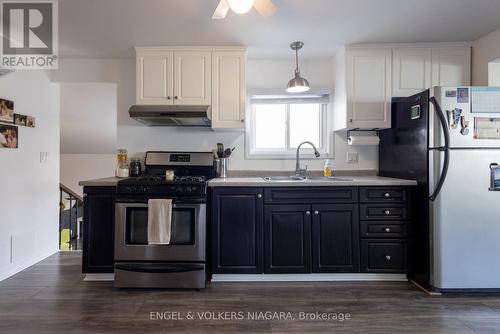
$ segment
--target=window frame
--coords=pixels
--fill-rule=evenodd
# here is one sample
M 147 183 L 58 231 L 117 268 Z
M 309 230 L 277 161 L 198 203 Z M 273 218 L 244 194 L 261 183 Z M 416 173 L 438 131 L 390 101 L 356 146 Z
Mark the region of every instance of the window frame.
M 330 106 L 329 102 L 316 99 L 311 99 L 311 101 L 305 101 L 302 99 L 295 102 L 291 99 L 269 99 L 269 103 L 264 99 L 260 99 L 256 101 L 249 100 L 249 114 L 247 118 L 247 130 L 245 135 L 246 157 L 248 159 L 294 160 L 296 157 L 296 148 L 290 148 L 290 105 L 295 104 L 320 104 L 320 123 L 319 136 L 320 144 L 317 148 L 322 157 L 332 158 L 334 154 L 330 154 L 330 150 L 333 146 L 333 137 L 330 113 L 329 112 Z M 285 149 L 256 149 L 256 106 L 260 104 L 282 104 L 286 105 L 286 114 L 285 118 L 286 122 L 285 135 Z M 310 159 L 315 159 L 313 148 L 309 145 L 305 145 L 301 147 L 301 158 Z

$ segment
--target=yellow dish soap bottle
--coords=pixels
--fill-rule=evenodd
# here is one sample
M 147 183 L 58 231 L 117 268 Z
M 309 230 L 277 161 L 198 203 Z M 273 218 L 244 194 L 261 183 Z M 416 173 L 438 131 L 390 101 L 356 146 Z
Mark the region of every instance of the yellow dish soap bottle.
M 324 170 L 323 168 L 324 177 L 331 177 L 332 175 L 332 171 L 329 159 L 325 159 L 324 164 Z

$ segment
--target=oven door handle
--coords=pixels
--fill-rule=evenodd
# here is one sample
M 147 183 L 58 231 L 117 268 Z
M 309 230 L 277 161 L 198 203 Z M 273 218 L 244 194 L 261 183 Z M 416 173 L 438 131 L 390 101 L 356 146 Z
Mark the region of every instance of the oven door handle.
M 204 269 L 204 265 L 194 264 L 184 264 L 180 265 L 172 264 L 132 264 L 116 264 L 115 269 L 134 272 L 153 273 L 179 273 L 184 272 L 199 271 Z

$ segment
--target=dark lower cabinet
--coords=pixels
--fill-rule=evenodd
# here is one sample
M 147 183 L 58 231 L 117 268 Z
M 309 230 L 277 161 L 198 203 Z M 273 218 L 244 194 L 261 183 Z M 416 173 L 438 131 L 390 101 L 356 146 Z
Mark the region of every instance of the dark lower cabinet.
M 263 189 L 257 188 L 215 188 L 212 193 L 211 246 L 211 261 L 212 273 L 231 273 L 235 274 L 250 273 L 263 273 L 263 195 Z
M 115 212 L 115 187 L 84 187 L 83 237 L 83 242 L 82 273 L 112 273 L 114 270 L 114 234 Z
M 362 265 L 362 272 L 386 273 L 391 272 L 398 273 L 402 273 L 406 272 L 407 266 L 407 240 L 371 239 L 365 239 L 361 241 L 361 250 L 365 256 L 363 256 Z
M 311 271 L 311 205 L 266 205 L 265 210 L 265 273 L 307 273 Z
M 312 271 L 320 273 L 329 272 L 359 272 L 359 231 L 358 208 L 358 204 L 321 204 L 312 206 Z

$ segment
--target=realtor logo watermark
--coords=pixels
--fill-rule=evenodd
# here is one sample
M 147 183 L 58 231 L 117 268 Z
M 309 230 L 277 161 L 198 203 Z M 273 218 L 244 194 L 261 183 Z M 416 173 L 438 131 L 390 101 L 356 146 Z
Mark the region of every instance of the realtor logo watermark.
M 9 1 L 1 1 L 1 33 L 2 39 L 0 53 L 0 68 L 13 69 L 58 69 L 58 13 L 57 0 L 45 0 L 19 1 L 11 0 Z

